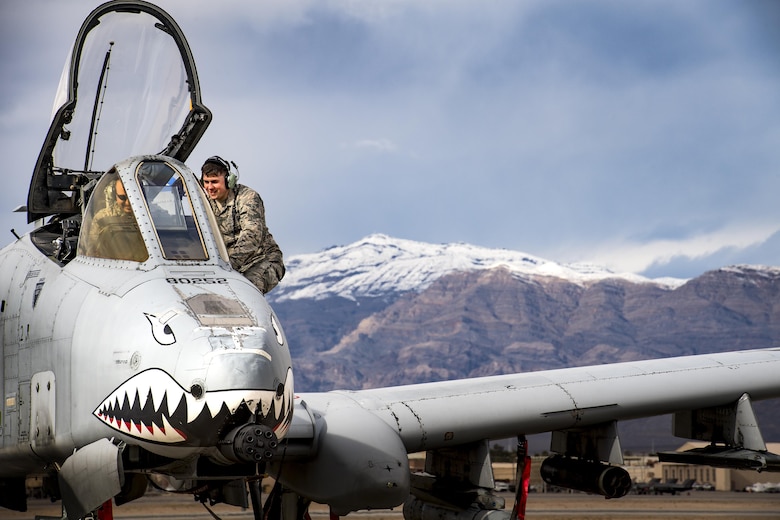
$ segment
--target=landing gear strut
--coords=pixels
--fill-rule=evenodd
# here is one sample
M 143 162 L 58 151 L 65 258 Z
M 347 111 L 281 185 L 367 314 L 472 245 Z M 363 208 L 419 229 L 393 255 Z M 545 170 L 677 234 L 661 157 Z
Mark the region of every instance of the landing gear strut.
M 525 435 L 519 435 L 517 439 L 517 457 L 516 490 L 515 503 L 512 510 L 511 516 L 511 520 L 525 520 L 525 515 L 530 481 L 531 459 L 528 455 L 528 442 Z
M 274 486 L 265 503 L 262 509 L 262 515 L 258 517 L 258 509 L 255 509 L 255 520 L 311 520 L 308 510 L 311 501 L 302 497 L 291 491 L 285 490 L 278 481 Z M 255 506 L 253 497 L 253 508 Z

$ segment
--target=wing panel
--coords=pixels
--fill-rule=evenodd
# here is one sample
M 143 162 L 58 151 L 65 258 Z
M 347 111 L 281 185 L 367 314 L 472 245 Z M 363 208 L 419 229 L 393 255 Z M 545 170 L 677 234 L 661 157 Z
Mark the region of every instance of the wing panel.
M 713 406 L 736 401 L 745 392 L 754 400 L 780 397 L 780 381 L 776 375 L 780 369 L 780 348 L 616 364 L 434 383 L 341 393 L 351 397 L 362 406 L 372 410 L 396 429 L 410 452 L 456 445 L 484 438 L 501 438 L 598 424 L 614 420 L 622 420 L 670 413 L 680 410 Z M 314 397 L 303 396 L 310 404 Z

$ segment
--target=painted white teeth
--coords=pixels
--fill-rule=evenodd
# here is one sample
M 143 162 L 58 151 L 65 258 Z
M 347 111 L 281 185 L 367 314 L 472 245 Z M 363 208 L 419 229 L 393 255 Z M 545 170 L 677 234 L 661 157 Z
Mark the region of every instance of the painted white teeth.
M 191 423 L 199 416 L 202 411 L 206 401 L 198 401 L 190 394 L 185 394 L 186 403 L 187 411 L 187 423 Z
M 278 397 L 273 390 L 231 390 L 206 392 L 202 399 L 196 399 L 191 393 L 186 391 L 164 371 L 157 369 L 150 369 L 137 375 L 123 384 L 103 400 L 100 406 L 92 413 L 106 424 L 119 431 L 140 439 L 165 443 L 176 443 L 185 441 L 186 427 L 182 433 L 171 426 L 170 421 L 171 416 L 176 413 L 183 399 L 186 405 L 186 422 L 191 424 L 208 408 L 210 418 L 214 419 L 225 406 L 232 415 L 244 403 L 253 414 L 258 412 L 267 417 L 273 405 L 275 419 L 292 414 L 292 373 L 288 370 L 284 395 Z M 121 414 L 126 402 L 134 410 L 144 410 L 144 417 L 124 418 Z M 153 412 L 147 408 L 150 403 L 153 408 Z
M 159 387 L 152 386 L 150 391 L 152 398 L 152 402 L 153 408 L 156 413 L 160 408 L 165 397 L 165 390 Z
M 163 414 L 162 418 L 164 426 L 165 432 L 165 442 L 171 443 L 178 442 L 185 440 L 178 432 L 175 428 L 172 427 L 165 416 Z M 158 438 L 154 440 L 159 440 Z

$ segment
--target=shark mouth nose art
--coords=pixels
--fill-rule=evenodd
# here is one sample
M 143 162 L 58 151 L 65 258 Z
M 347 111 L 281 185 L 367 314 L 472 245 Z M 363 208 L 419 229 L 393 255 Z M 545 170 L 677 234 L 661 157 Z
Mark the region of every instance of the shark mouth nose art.
M 93 413 L 103 423 L 124 434 L 147 441 L 165 444 L 177 444 L 198 445 L 215 435 L 215 429 L 225 424 L 240 408 L 244 407 L 253 414 L 258 414 L 263 418 L 262 422 L 272 427 L 286 424 L 292 408 L 291 393 L 272 390 L 230 390 L 205 392 L 199 399 L 183 388 L 165 371 L 158 369 L 149 369 L 126 381 L 103 400 Z M 282 428 L 281 434 L 286 433 L 286 428 Z M 287 381 L 291 383 L 289 371 Z

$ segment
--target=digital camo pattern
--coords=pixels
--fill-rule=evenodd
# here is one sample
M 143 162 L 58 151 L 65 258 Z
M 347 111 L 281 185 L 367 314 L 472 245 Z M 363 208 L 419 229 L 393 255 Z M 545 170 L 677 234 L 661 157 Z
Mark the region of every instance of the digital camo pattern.
M 266 225 L 264 205 L 261 196 L 251 188 L 238 184 L 234 190 L 230 190 L 224 204 L 220 205 L 215 201 L 210 201 L 218 222 L 219 227 L 229 254 L 232 267 L 243 274 L 265 294 L 274 288 L 284 276 L 285 270 L 282 252 Z

